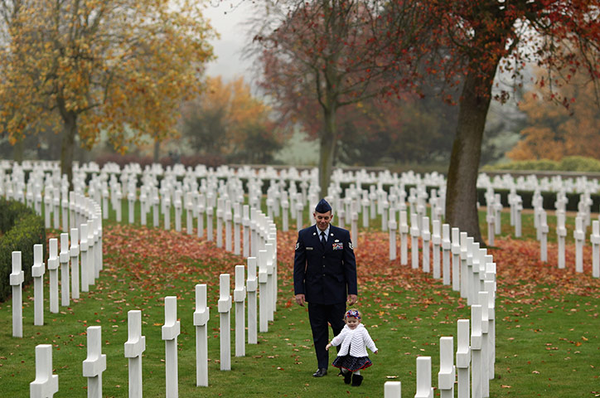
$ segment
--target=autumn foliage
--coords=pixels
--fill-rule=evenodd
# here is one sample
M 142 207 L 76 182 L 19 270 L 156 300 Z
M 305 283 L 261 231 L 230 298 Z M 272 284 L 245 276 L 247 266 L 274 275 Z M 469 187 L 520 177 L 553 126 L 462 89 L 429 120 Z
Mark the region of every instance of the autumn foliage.
M 271 118 L 272 110 L 265 102 L 252 94 L 250 85 L 244 81 L 243 77 L 236 78 L 229 82 L 225 82 L 220 77 L 207 77 L 205 91 L 194 99 L 186 103 L 183 109 L 183 133 L 194 150 L 200 154 L 221 156 L 228 161 L 264 164 L 272 160 L 273 153 L 281 147 L 285 137 Z
M 553 94 L 548 88 L 544 87 L 528 92 L 519 107 L 527 115 L 529 127 L 521 131 L 522 138 L 512 150 L 506 155 L 513 160 L 524 160 L 541 159 L 560 160 L 568 156 L 582 156 L 600 159 L 600 106 L 594 84 L 585 77 L 577 74 L 571 80 L 571 84 L 560 87 L 557 91 L 560 98 L 570 98 L 567 108 L 547 99 Z
M 113 146 L 123 152 L 144 136 L 160 139 L 174 133 L 180 104 L 185 99 L 201 91 L 201 77 L 204 63 L 212 58 L 212 49 L 206 41 L 212 34 L 209 24 L 203 20 L 200 5 L 186 0 L 171 2 L 148 0 L 110 0 L 62 1 L 36 0 L 2 2 L 0 9 L 3 38 L 0 65 L 0 122 L 8 132 L 13 143 L 21 139 L 23 134 L 33 134 L 37 130 L 50 127 L 61 133 L 63 138 L 61 161 L 63 173 L 70 174 L 75 136 L 82 145 L 90 149 L 105 133 Z

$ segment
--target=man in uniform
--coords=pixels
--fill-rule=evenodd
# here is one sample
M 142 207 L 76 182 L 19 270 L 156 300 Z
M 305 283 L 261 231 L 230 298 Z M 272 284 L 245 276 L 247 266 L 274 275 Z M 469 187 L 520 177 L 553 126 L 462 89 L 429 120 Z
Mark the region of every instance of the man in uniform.
M 318 367 L 313 377 L 321 377 L 326 375 L 329 362 L 328 352 L 325 348 L 329 341 L 328 322 L 331 326 L 334 336 L 340 333 L 345 324 L 343 318 L 346 311 L 346 303 L 353 305 L 357 300 L 357 277 L 355 257 L 349 231 L 330 224 L 333 218 L 332 209 L 328 202 L 323 199 L 316 205 L 313 215 L 317 224 L 299 231 L 298 238 L 295 249 L 294 272 L 295 301 L 302 306 L 307 302 Z

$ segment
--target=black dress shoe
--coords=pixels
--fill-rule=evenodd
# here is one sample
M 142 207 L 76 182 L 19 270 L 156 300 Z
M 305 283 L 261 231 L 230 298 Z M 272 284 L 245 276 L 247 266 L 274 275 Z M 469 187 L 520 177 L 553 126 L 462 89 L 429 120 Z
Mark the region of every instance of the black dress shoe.
M 352 379 L 352 386 L 360 386 L 363 380 L 363 376 L 361 375 L 353 374 Z
M 313 377 L 322 377 L 326 375 L 327 375 L 327 369 L 325 368 L 319 368 L 313 375 Z

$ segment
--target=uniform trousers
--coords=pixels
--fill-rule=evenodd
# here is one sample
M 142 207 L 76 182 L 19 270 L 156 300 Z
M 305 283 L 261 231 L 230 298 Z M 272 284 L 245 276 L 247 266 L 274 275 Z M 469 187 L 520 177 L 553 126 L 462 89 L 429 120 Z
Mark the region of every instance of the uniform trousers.
M 328 305 L 322 304 L 315 304 L 308 302 L 309 318 L 312 331 L 315 350 L 319 369 L 323 368 L 327 369 L 329 364 L 329 354 L 325 347 L 329 343 L 328 324 L 332 326 L 333 336 L 337 336 L 341 331 L 345 325 L 344 318 L 346 307 L 346 302 Z M 339 352 L 340 345 L 336 348 Z

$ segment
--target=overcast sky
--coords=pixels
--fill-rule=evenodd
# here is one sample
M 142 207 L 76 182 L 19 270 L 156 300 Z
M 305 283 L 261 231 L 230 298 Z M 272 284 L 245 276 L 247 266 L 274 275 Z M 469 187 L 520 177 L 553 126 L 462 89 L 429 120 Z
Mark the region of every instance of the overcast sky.
M 217 60 L 209 64 L 207 70 L 207 74 L 211 76 L 216 76 L 220 75 L 226 80 L 231 80 L 233 77 L 242 75 L 249 84 L 251 76 L 249 69 L 251 65 L 250 61 L 241 59 L 241 52 L 244 46 L 247 42 L 247 36 L 241 23 L 248 17 L 252 11 L 252 2 L 247 0 L 212 0 L 207 7 L 205 11 L 205 15 L 210 21 L 214 29 L 220 34 L 221 39 L 212 41 Z

